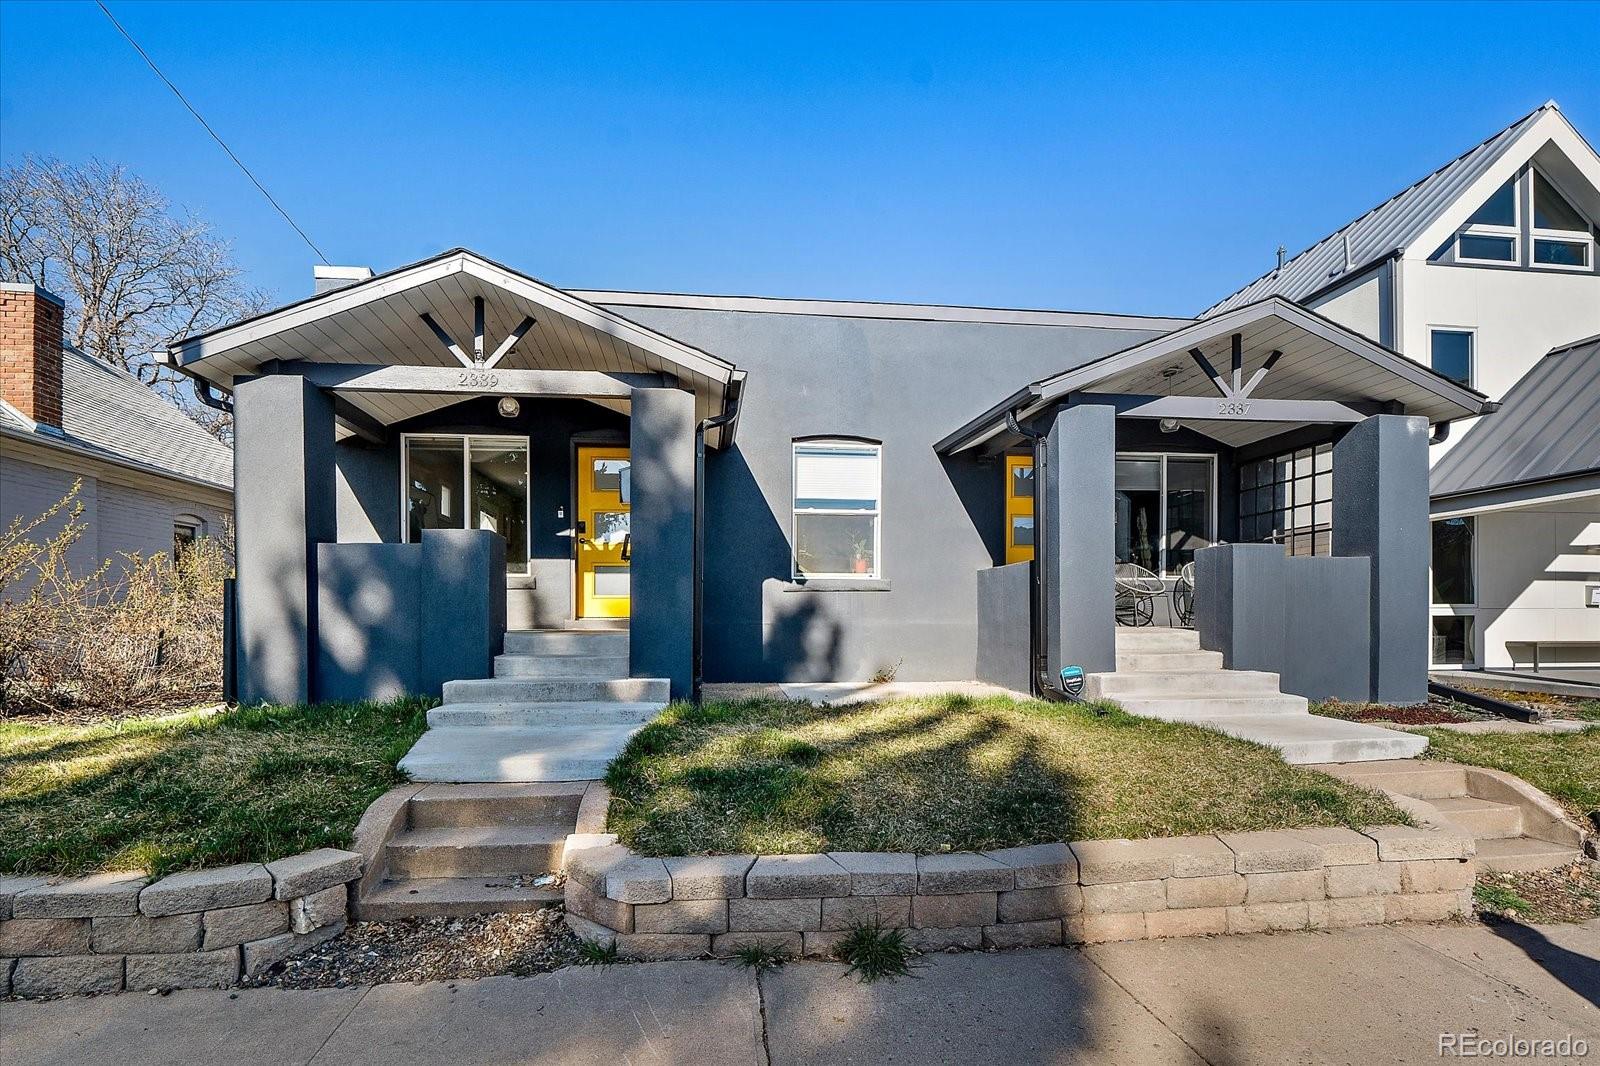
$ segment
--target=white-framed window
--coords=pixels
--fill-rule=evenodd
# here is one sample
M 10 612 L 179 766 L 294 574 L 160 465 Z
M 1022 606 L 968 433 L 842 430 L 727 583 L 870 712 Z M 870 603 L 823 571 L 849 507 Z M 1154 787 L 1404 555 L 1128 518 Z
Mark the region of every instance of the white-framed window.
M 793 501 L 791 540 L 794 547 L 793 575 L 796 579 L 815 578 L 875 579 L 881 576 L 881 443 L 843 439 L 794 440 L 792 471 Z
M 1475 518 L 1471 515 L 1432 521 L 1431 525 L 1430 610 L 1430 658 L 1433 665 L 1467 667 L 1475 666 L 1476 540 Z
M 1115 529 L 1115 561 L 1136 564 L 1161 575 L 1175 575 L 1198 551 L 1214 543 L 1216 523 L 1215 456 L 1203 454 L 1175 453 L 1118 453 L 1115 457 L 1114 484 Z
M 499 533 L 505 539 L 507 572 L 527 573 L 529 564 L 530 490 L 528 437 L 421 433 L 402 435 L 401 494 L 402 542 L 418 542 L 424 529 L 482 529 Z
M 1442 326 L 1429 328 L 1430 366 L 1437 372 L 1465 386 L 1472 387 L 1475 374 L 1475 330 L 1469 327 Z
M 180 514 L 174 517 L 173 546 L 173 560 L 181 560 L 201 537 L 205 535 L 206 525 L 203 519 L 191 514 Z
M 1457 260 L 1464 262 L 1515 264 L 1519 261 L 1518 244 L 1520 236 L 1519 199 L 1517 192 L 1517 180 L 1513 178 L 1500 187 L 1468 220 L 1457 236 Z
M 1531 222 L 1531 265 L 1542 269 L 1591 270 L 1594 263 L 1595 242 L 1593 232 L 1587 220 L 1540 170 L 1532 168 L 1531 175 L 1532 217 Z

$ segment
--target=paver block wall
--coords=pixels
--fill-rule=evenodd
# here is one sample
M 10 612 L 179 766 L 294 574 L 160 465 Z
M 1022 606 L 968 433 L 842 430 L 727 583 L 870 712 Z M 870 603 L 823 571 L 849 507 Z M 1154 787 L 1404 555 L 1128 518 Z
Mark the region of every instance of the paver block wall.
M 0 996 L 34 997 L 188 987 L 227 987 L 268 970 L 278 962 L 340 934 L 345 929 L 350 883 L 361 877 L 361 855 L 334 849 L 320 849 L 264 864 L 252 863 L 176 874 L 153 882 L 140 873 L 102 873 L 69 880 L 28 877 L 0 877 Z
M 1153 839 L 1046 844 L 986 852 L 931 855 L 852 853 L 776 856 L 746 855 L 667 859 L 638 856 L 607 834 L 568 838 L 566 918 L 579 937 L 615 945 L 620 955 L 634 959 L 727 955 L 757 943 L 797 955 L 829 955 L 853 924 L 864 923 L 902 930 L 916 949 L 1014 947 L 1438 920 L 1470 911 L 1475 871 L 1473 839 L 1437 829 L 1386 826 L 1367 829 L 1323 828 Z

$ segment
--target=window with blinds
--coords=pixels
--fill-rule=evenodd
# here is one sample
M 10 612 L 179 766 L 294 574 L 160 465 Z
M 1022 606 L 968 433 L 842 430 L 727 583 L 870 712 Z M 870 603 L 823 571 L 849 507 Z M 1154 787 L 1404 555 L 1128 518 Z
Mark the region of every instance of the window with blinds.
M 794 546 L 794 577 L 799 578 L 826 577 L 875 578 L 880 575 L 880 542 L 881 445 L 851 441 L 797 441 L 794 445 L 792 542 Z

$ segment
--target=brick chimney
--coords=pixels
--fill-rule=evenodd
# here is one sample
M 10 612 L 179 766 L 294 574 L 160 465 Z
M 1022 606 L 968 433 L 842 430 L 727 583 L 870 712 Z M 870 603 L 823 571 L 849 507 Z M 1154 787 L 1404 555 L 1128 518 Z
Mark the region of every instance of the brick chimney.
M 61 428 L 62 423 L 62 351 L 64 324 L 64 303 L 59 297 L 29 283 L 8 283 L 0 283 L 0 397 L 27 417 L 39 423 Z

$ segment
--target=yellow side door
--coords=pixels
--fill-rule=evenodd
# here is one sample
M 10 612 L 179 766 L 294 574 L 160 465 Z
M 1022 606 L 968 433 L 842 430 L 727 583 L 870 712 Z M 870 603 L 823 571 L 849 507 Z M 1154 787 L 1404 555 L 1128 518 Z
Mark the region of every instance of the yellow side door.
M 1006 460 L 1005 509 L 1006 523 L 1006 564 L 1032 560 L 1034 556 L 1034 494 L 1035 484 L 1032 455 L 1007 455 Z
M 577 452 L 577 538 L 577 614 L 579 618 L 625 618 L 630 616 L 631 492 L 629 449 L 622 447 L 580 446 Z

